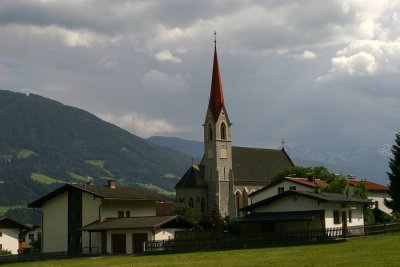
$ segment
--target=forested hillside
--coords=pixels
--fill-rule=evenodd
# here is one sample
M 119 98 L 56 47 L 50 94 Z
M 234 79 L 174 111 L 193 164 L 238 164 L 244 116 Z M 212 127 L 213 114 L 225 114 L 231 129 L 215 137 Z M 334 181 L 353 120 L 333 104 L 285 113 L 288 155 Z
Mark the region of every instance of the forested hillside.
M 180 175 L 182 175 L 191 162 L 191 158 L 185 154 L 153 144 L 114 125 L 106 122 L 87 112 L 37 95 L 29 95 L 0 90 L 0 206 L 12 206 L 24 204 L 37 198 L 66 182 L 85 182 L 88 176 L 93 177 L 96 183 L 105 184 L 107 179 L 111 178 L 116 179 L 118 183 L 127 185 L 138 184 L 155 189 L 159 187 L 171 192 Z

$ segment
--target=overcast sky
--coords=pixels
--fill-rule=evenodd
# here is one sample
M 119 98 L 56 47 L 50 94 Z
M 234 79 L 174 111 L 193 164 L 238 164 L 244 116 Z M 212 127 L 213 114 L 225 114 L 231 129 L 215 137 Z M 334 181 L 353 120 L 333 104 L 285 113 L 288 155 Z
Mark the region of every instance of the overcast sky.
M 400 128 L 400 0 L 361 0 L 339 1 L 326 0 L 214 1 L 183 1 L 67 0 L 0 0 L 0 88 L 13 91 L 35 93 L 88 111 L 133 133 L 143 137 L 155 135 L 176 136 L 187 139 L 202 140 L 202 125 L 207 107 L 211 81 L 213 50 L 213 31 L 217 30 L 217 45 L 226 107 L 233 125 L 233 141 L 235 145 L 277 148 L 283 138 L 288 145 L 308 144 L 334 146 L 379 146 L 385 143 L 393 143 L 394 135 Z

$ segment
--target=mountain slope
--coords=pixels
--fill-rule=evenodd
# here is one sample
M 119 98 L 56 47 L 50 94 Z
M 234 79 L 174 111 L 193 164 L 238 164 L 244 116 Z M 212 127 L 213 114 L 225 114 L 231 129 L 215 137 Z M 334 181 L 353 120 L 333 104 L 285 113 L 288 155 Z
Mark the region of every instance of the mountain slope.
M 61 182 L 84 182 L 88 176 L 94 177 L 96 183 L 106 183 L 100 179 L 112 178 L 117 180 L 119 184 L 151 184 L 152 188 L 161 187 L 171 192 L 178 178 L 185 170 L 191 161 L 190 157 L 179 152 L 153 144 L 114 125 L 106 122 L 87 112 L 37 95 L 28 95 L 0 90 L 0 181 L 5 181 L 0 184 L 0 206 L 23 204 L 32 200 L 60 185 Z

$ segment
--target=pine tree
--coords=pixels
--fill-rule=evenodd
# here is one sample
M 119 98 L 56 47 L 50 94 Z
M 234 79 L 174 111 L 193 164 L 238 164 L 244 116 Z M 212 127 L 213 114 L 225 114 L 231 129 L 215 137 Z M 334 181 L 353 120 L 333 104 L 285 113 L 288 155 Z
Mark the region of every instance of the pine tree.
M 400 133 L 396 134 L 395 144 L 393 145 L 391 150 L 393 154 L 393 157 L 389 159 L 389 164 L 390 172 L 387 173 L 389 178 L 389 194 L 392 200 L 391 201 L 387 201 L 387 203 L 393 211 L 394 212 L 399 212 L 400 210 Z

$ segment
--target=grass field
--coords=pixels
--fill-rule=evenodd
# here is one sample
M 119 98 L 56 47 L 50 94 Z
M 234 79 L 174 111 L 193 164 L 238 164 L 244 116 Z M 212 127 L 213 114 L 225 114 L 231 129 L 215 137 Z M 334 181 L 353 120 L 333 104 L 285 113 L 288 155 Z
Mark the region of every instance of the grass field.
M 303 266 L 388 266 L 400 266 L 400 234 L 387 235 L 373 236 L 351 240 L 344 242 L 318 245 L 296 246 L 254 249 L 223 251 L 175 254 L 148 256 L 115 256 L 91 258 L 83 258 L 64 260 L 56 260 L 8 265 L 2 266 L 38 266 L 42 267 L 51 266 L 80 266 L 84 267 L 91 266 L 101 267 L 116 266 L 225 266 L 294 266 L 298 267 Z
M 60 181 L 42 174 L 38 173 L 32 173 L 30 178 L 40 183 L 46 184 L 50 184 L 58 182 L 59 183 L 63 183 L 63 181 Z

